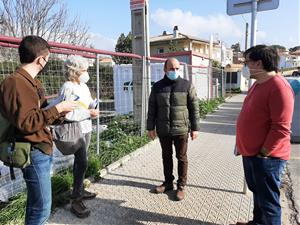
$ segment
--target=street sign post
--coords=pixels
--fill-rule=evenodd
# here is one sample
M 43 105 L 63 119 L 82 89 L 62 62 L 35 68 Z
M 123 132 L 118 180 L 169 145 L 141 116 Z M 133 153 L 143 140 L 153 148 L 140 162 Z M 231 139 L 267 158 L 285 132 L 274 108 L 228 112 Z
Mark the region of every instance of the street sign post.
M 270 10 L 278 8 L 279 4 L 279 0 L 227 0 L 227 14 L 231 16 L 234 15 L 242 14 L 247 13 L 252 13 L 251 22 L 251 47 L 255 45 L 256 45 L 256 39 L 257 21 L 256 16 L 257 18 L 257 12 L 262 11 Z
M 143 9 L 145 6 L 145 0 L 130 0 L 130 9 L 132 10 Z
M 231 16 L 241 14 L 248 13 L 252 12 L 252 0 L 228 0 L 227 3 L 227 14 Z M 270 10 L 278 8 L 279 4 L 279 0 L 255 0 L 257 3 L 257 11 L 263 11 Z

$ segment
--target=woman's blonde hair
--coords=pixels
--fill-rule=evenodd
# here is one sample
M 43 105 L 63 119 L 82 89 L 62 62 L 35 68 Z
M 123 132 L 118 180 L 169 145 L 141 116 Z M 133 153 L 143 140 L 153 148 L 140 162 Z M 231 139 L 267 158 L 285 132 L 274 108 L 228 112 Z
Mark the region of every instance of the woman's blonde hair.
M 78 55 L 71 55 L 65 60 L 64 64 L 65 74 L 65 78 L 70 81 L 78 81 L 78 77 L 81 75 L 82 71 L 87 70 L 89 66 L 88 63 L 87 59 L 84 58 Z

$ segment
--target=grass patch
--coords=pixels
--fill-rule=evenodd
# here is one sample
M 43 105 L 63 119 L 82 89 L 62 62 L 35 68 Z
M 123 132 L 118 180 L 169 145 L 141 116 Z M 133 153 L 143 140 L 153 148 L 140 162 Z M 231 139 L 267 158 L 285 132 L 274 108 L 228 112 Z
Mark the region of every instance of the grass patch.
M 205 118 L 207 114 L 211 113 L 216 110 L 219 105 L 225 102 L 225 99 L 222 97 L 217 98 L 208 100 L 200 100 L 199 103 L 200 116 L 201 118 Z
M 62 206 L 70 202 L 69 201 L 70 192 L 73 182 L 73 176 L 72 171 L 68 170 L 64 170 L 66 171 L 63 171 L 54 175 L 51 179 L 52 191 L 52 208 L 54 209 L 55 207 Z
M 22 193 L 9 199 L 9 203 L 1 203 L 0 218 L 0 224 L 3 225 L 10 225 L 23 224 L 24 222 L 25 214 L 26 200 L 27 196 L 25 192 Z

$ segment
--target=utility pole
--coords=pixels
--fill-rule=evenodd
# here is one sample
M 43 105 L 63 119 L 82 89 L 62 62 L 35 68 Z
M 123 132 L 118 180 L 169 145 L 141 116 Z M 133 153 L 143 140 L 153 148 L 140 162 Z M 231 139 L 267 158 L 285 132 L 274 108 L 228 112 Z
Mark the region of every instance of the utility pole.
M 256 45 L 256 39 L 257 23 L 257 6 L 258 0 L 252 0 L 252 5 L 251 22 L 251 43 L 250 47 L 252 47 Z M 249 90 L 252 85 L 252 81 L 253 83 L 252 79 L 249 79 L 248 88 L 249 88 Z
M 145 129 L 145 121 L 147 109 L 147 100 L 149 95 L 150 89 L 150 61 L 149 32 L 148 9 L 148 0 L 130 0 L 131 16 L 131 26 L 133 38 L 132 41 L 132 47 L 133 53 L 143 56 L 143 59 L 133 59 L 132 62 L 133 86 L 133 104 L 134 118 L 136 122 L 140 122 L 141 126 L 141 135 Z
M 207 89 L 208 87 L 207 99 L 211 99 L 212 95 L 212 89 L 211 91 L 212 84 L 211 86 L 212 78 L 212 68 L 213 52 L 213 45 L 214 39 L 213 35 L 210 36 L 209 49 L 209 64 L 207 78 Z
M 248 29 L 249 25 L 247 21 L 246 23 L 245 37 L 245 50 L 247 50 L 248 46 Z
M 257 23 L 257 6 L 258 0 L 252 0 L 252 6 L 251 23 L 251 43 L 250 47 L 252 47 L 256 45 L 256 39 Z

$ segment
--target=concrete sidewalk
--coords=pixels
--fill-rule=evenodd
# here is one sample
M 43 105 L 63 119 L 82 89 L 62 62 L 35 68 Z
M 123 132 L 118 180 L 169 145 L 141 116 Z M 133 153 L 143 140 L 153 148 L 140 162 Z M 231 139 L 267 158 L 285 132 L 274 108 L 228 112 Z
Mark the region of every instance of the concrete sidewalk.
M 84 219 L 79 219 L 72 215 L 69 210 L 70 205 L 57 209 L 52 215 L 48 224 L 82 224 L 108 225 L 168 224 L 190 225 L 195 224 L 211 225 L 224 224 L 234 224 L 238 221 L 247 221 L 251 219 L 252 213 L 252 194 L 246 195 L 242 193 L 244 179 L 241 158 L 233 156 L 233 150 L 235 142 L 235 121 L 241 107 L 245 95 L 238 95 L 231 98 L 214 113 L 201 122 L 201 131 L 197 140 L 189 142 L 188 156 L 189 160 L 188 185 L 186 191 L 186 198 L 180 202 L 174 201 L 175 191 L 159 195 L 151 193 L 151 189 L 163 182 L 163 174 L 160 144 L 157 140 L 152 142 L 142 149 L 137 156 L 133 157 L 121 166 L 110 172 L 100 181 L 91 185 L 90 190 L 98 193 L 97 199 L 86 201 L 87 207 L 91 209 L 91 217 Z M 175 178 L 177 176 L 177 163 L 174 159 Z M 287 221 L 283 225 L 291 225 Z

